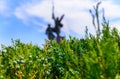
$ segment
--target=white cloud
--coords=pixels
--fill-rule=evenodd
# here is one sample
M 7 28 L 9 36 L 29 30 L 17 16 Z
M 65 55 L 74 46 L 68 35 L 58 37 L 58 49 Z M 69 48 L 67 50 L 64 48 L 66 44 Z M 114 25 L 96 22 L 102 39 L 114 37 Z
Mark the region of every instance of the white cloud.
M 110 22 L 110 26 L 111 28 L 116 27 L 119 31 L 120 33 L 120 20 L 114 22 Z
M 6 1 L 4 0 L 0 0 L 0 13 L 2 14 L 7 10 Z
M 110 22 L 110 26 L 111 28 L 116 27 L 120 32 L 120 9 L 119 11 L 120 5 L 116 4 L 115 4 L 114 0 L 108 0 L 104 1 L 101 5 L 105 10 L 105 15 L 108 19 Z M 117 21 L 114 21 L 115 20 Z
M 93 8 L 93 4 L 94 5 L 97 3 L 93 1 L 95 0 L 54 0 L 55 6 L 55 10 L 56 16 L 61 16 L 64 12 L 65 16 L 62 22 L 63 22 L 64 26 L 62 29 L 67 35 L 71 33 L 70 31 L 72 30 L 74 32 L 78 34 L 84 34 L 85 28 L 85 26 L 88 26 L 90 32 L 94 32 L 94 27 L 93 29 L 91 20 L 92 19 L 88 11 L 88 10 Z M 52 19 L 51 18 L 52 0 L 43 0 L 42 2 L 38 2 L 34 4 L 29 2 L 20 6 L 16 8 L 15 13 L 16 16 L 20 19 L 24 21 L 32 20 L 33 19 L 29 19 L 34 16 L 36 17 L 43 18 L 45 22 L 52 23 L 53 23 Z M 107 18 L 114 19 L 119 17 L 120 16 L 120 12 L 119 10 L 120 6 L 113 3 L 112 0 L 111 1 L 109 0 L 104 0 L 100 6 L 106 9 L 105 10 L 105 11 Z M 44 27 L 42 28 L 44 29 L 47 27 L 43 24 Z M 35 20 L 34 23 L 36 23 Z M 42 25 L 41 22 L 40 25 Z
M 28 14 L 29 16 L 28 12 L 27 14 L 25 10 L 26 8 L 27 7 L 23 6 L 19 8 L 16 8 L 16 11 L 14 13 L 17 17 L 17 18 L 21 19 L 24 23 L 28 23 L 27 22 L 29 18 Z
M 120 18 L 120 12 L 119 8 L 120 10 L 120 5 L 115 4 L 114 1 L 115 0 L 108 0 L 104 1 L 101 5 L 105 10 L 106 16 L 107 17 L 111 19 Z
M 11 17 L 13 11 L 11 10 L 14 8 L 11 8 L 11 4 L 12 4 L 11 0 L 0 0 L 0 15 L 4 16 L 5 17 Z

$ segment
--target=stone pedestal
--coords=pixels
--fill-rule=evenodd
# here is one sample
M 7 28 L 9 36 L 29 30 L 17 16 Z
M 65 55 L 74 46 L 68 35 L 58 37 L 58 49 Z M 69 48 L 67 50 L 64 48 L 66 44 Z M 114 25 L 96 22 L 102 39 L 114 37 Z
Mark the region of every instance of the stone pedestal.
M 56 38 L 57 43 L 61 43 L 59 42 L 65 38 L 61 36 L 60 36 L 58 37 L 56 37 Z

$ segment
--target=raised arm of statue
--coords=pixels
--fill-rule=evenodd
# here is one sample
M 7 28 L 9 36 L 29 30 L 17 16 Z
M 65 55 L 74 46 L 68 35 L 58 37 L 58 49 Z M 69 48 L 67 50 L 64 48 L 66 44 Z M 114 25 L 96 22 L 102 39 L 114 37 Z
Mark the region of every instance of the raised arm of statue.
M 54 8 L 54 4 L 53 2 L 52 11 L 52 19 L 55 20 Z
M 52 15 L 52 19 L 55 20 L 55 15 L 53 11 Z
M 64 17 L 64 14 L 63 14 L 60 19 L 59 21 L 61 22 Z

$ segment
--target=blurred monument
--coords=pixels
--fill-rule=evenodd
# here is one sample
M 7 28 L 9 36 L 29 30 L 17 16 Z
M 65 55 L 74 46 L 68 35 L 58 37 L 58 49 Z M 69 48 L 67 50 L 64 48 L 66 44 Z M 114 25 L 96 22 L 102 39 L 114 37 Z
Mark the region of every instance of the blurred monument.
M 55 37 L 55 35 L 54 35 L 52 30 L 53 28 L 52 29 L 50 24 L 48 24 L 48 26 L 46 30 L 46 34 L 48 35 L 48 39 L 51 40 L 53 40 Z
M 49 23 L 47 29 L 46 28 L 46 33 L 48 37 L 49 40 L 57 39 L 56 40 L 59 44 L 60 40 L 64 39 L 64 37 L 60 36 L 60 31 L 61 33 L 60 29 L 64 26 L 63 25 L 61 22 L 64 17 L 64 13 L 61 17 L 55 17 L 54 10 L 54 4 L 53 2 L 52 13 L 52 18 L 54 21 L 54 27 L 51 27 L 51 25 Z M 56 36 L 54 34 L 55 32 Z

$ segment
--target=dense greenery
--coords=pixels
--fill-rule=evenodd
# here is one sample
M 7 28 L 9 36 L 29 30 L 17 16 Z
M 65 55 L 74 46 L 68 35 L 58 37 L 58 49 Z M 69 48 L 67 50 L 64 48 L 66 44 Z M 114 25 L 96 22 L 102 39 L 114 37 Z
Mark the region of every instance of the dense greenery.
M 78 39 L 70 36 L 69 40 L 65 39 L 60 42 L 60 44 L 56 43 L 56 41 L 55 40 L 51 41 L 46 41 L 45 45 L 44 43 L 44 48 L 40 48 L 40 47 L 31 43 L 27 44 L 22 43 L 20 40 L 12 40 L 12 45 L 10 46 L 6 46 L 2 45 L 2 48 L 0 52 L 0 79 L 120 79 L 120 35 L 117 29 L 116 28 L 110 29 L 109 24 L 104 18 L 104 20 L 102 24 L 103 28 L 101 31 L 99 23 L 98 26 L 96 24 L 96 28 L 98 28 L 98 30 L 96 30 L 96 35 L 89 34 L 86 26 L 86 37 L 84 38 Z M 97 8 L 94 9 L 97 11 Z M 94 24 L 94 19 L 93 22 Z
M 78 39 L 70 37 L 70 40 L 64 40 L 59 44 L 58 44 L 54 41 L 47 41 L 45 45 L 44 44 L 44 49 L 40 48 L 37 46 L 31 44 L 25 44 L 20 42 L 20 40 L 13 41 L 13 45 L 11 46 L 3 46 L 0 57 L 0 78 L 3 79 L 39 79 L 49 78 L 51 79 L 55 78 L 72 79 L 115 79 L 120 73 L 120 37 L 116 29 L 115 28 L 110 31 L 109 28 L 105 27 L 104 28 L 102 32 L 103 35 L 99 41 L 95 38 L 97 37 L 92 36 L 88 38 L 82 39 Z
M 70 39 L 68 40 L 62 40 L 60 44 L 58 44 L 54 41 L 46 41 L 46 43 L 43 48 L 41 48 L 35 45 L 21 43 L 20 40 L 12 40 L 13 45 L 9 46 L 2 46 L 2 49 L 0 53 L 0 79 L 58 79 L 107 79 L 118 79 L 118 75 L 120 79 L 120 36 L 117 30 L 118 29 L 113 28 L 111 31 L 108 26 L 109 25 L 105 25 L 102 31 L 102 35 L 100 39 L 98 41 L 97 37 L 90 35 L 90 37 L 87 37 L 83 39 L 79 39 L 70 37 Z

